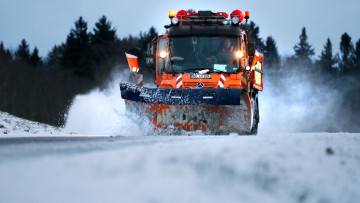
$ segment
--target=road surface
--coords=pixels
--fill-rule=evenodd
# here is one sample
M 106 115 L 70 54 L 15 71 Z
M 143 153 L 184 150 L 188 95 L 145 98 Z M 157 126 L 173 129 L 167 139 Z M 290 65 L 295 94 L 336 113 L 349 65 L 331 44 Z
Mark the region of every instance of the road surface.
M 360 134 L 330 133 L 306 133 L 302 134 L 261 134 L 257 136 L 135 136 L 91 137 L 46 137 L 0 138 L 0 202 L 324 202 L 357 202 L 360 198 Z

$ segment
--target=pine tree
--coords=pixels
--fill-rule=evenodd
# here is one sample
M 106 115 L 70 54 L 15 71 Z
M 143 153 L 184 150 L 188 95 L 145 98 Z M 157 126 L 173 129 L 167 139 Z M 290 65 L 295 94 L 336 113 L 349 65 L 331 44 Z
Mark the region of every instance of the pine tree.
M 354 66 L 356 71 L 360 73 L 360 39 L 356 42 L 355 49 L 353 59 Z
M 18 48 L 16 52 L 15 53 L 16 60 L 24 62 L 26 62 L 26 63 L 30 61 L 30 55 L 29 46 L 26 41 L 25 39 L 22 39 L 21 43 Z
M 246 27 L 245 29 L 247 30 L 248 41 L 251 42 L 255 43 L 255 45 L 262 45 L 260 46 L 264 47 L 264 42 L 263 44 L 262 40 L 259 35 L 260 30 L 259 26 L 257 26 L 252 20 Z
M 332 48 L 332 44 L 329 38 L 328 37 L 326 44 L 324 45 L 324 49 L 321 53 L 320 58 L 318 62 L 319 64 L 320 70 L 324 73 L 334 72 L 335 68 L 336 68 L 335 65 L 337 62 L 336 58 L 337 57 L 333 56 Z
M 148 43 L 152 42 L 153 39 L 159 35 L 154 27 L 150 27 L 149 31 L 148 32 L 140 33 L 140 38 L 138 42 L 139 46 L 138 47 L 138 51 L 140 56 L 142 60 L 146 58 L 145 57 L 147 50 Z
M 3 43 L 1 40 L 0 45 L 0 54 L 4 55 L 5 53 L 5 48 Z
M 3 60 L 4 56 L 5 58 L 6 50 L 2 41 L 0 43 L 0 58 L 2 58 Z
M 95 27 L 93 30 L 94 33 L 95 34 L 91 35 L 91 39 L 92 43 L 96 44 L 99 43 L 103 43 L 113 41 L 116 39 L 116 30 L 115 28 L 111 28 L 111 22 L 107 20 L 106 16 L 102 16 L 95 25 Z
M 346 72 L 352 69 L 353 67 L 353 61 L 352 61 L 354 50 L 353 45 L 351 41 L 351 37 L 346 33 L 344 33 L 341 37 L 340 47 L 341 57 L 340 68 L 341 70 Z
M 295 57 L 297 60 L 297 62 L 303 65 L 310 65 L 312 64 L 311 59 L 311 55 L 312 57 L 315 53 L 314 50 L 310 44 L 308 42 L 308 37 L 306 33 L 306 29 L 304 26 L 302 29 L 301 35 L 299 36 L 300 42 L 294 46 L 295 56 Z
M 10 51 L 5 48 L 3 43 L 1 40 L 0 45 L 0 60 L 7 61 L 13 60 L 12 59 L 12 55 Z
M 67 44 L 71 46 L 80 46 L 77 48 L 82 48 L 86 47 L 89 43 L 90 36 L 87 30 L 87 22 L 84 21 L 82 17 L 78 17 L 80 18 L 75 22 L 75 28 L 72 28 L 67 38 Z
M 42 60 L 40 56 L 39 55 L 39 49 L 38 51 L 37 47 L 35 47 L 30 57 L 30 63 L 35 67 L 36 67 L 42 66 L 43 62 L 42 64 Z
M 267 67 L 272 68 L 277 68 L 275 67 L 279 66 L 280 60 L 280 58 L 275 40 L 273 37 L 269 36 L 266 40 L 265 49 L 267 51 L 265 54 L 265 62 Z
M 46 64 L 54 68 L 58 68 L 61 63 L 62 58 L 65 51 L 65 45 L 64 44 L 57 46 L 56 44 L 48 54 L 46 61 Z
M 90 35 L 87 30 L 87 22 L 84 21 L 82 17 L 78 17 L 80 18 L 75 22 L 75 28 L 72 28 L 68 36 L 67 37 L 65 49 L 63 56 L 62 63 L 65 69 L 72 69 L 76 73 L 80 75 L 86 75 L 92 77 L 92 73 L 89 67 L 90 60 L 87 58 L 89 50 L 90 40 Z

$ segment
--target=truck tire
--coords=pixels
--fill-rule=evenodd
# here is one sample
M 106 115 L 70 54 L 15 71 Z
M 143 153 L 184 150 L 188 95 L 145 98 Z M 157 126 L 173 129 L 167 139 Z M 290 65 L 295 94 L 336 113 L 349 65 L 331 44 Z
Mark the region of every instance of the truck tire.
M 254 96 L 256 97 L 252 99 L 253 109 L 253 123 L 250 133 L 250 135 L 256 135 L 258 130 L 259 116 L 259 108 L 257 96 Z

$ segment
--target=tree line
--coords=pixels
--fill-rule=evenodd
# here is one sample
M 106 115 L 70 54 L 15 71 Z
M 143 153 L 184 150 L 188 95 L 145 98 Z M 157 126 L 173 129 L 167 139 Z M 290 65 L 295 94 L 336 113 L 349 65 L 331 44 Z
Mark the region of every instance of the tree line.
M 340 53 L 334 54 L 333 51 L 333 46 L 331 40 L 327 38 L 320 55 L 313 60 L 313 56 L 315 55 L 315 51 L 311 44 L 309 43 L 306 28 L 303 27 L 299 36 L 299 42 L 294 47 L 295 54 L 292 56 L 285 56 L 281 57 L 278 51 L 275 39 L 271 36 L 268 36 L 264 41 L 260 36 L 259 27 L 253 22 L 249 22 L 248 29 L 249 41 L 253 41 L 257 44 L 262 45 L 266 51 L 265 56 L 265 64 L 268 69 L 279 68 L 285 65 L 289 65 L 293 66 L 296 65 L 308 68 L 314 68 L 318 71 L 322 71 L 322 73 L 335 74 L 359 74 L 360 68 L 360 39 L 357 40 L 355 44 L 352 42 L 352 38 L 345 32 L 341 37 L 340 48 Z
M 45 58 L 40 57 L 37 47 L 30 51 L 28 42 L 24 38 L 16 50 L 10 50 L 4 47 L 4 42 L 0 42 L 0 103 L 0 111 L 8 112 L 16 116 L 57 126 L 63 125 L 66 119 L 66 114 L 73 99 L 76 95 L 86 93 L 96 87 L 105 88 L 112 72 L 127 68 L 127 63 L 123 52 L 129 52 L 138 56 L 140 66 L 145 67 L 145 61 L 147 46 L 158 34 L 153 26 L 146 32 L 140 32 L 138 36 L 129 35 L 128 37 L 120 38 L 116 35 L 116 30 L 106 16 L 101 16 L 95 24 L 92 30 L 88 30 L 88 24 L 81 16 L 76 20 L 64 43 L 54 46 Z M 309 42 L 305 27 L 301 30 L 298 43 L 294 45 L 294 56 L 280 56 L 275 39 L 270 36 L 265 39 L 260 38 L 260 27 L 251 21 L 247 27 L 249 41 L 262 46 L 266 50 L 264 66 L 265 76 L 270 80 L 280 80 L 301 73 L 306 75 L 308 79 L 314 81 L 314 86 L 319 85 L 326 86 L 337 89 L 341 92 L 339 96 L 344 98 L 334 117 L 347 113 L 341 108 L 346 107 L 346 111 L 353 112 L 349 119 L 351 123 L 360 122 L 360 98 L 359 94 L 360 90 L 359 80 L 360 76 L 360 39 L 354 45 L 351 38 L 346 32 L 341 37 L 340 52 L 334 55 L 332 41 L 328 38 L 325 42 L 324 47 L 319 56 L 315 56 L 315 50 Z M 154 70 L 144 68 L 148 75 L 153 76 Z M 351 128 L 345 124 L 340 128 L 346 130 Z M 359 130 L 356 125 L 351 125 L 352 129 Z M 280 89 L 285 87 L 278 83 Z
M 67 111 L 74 97 L 79 94 L 84 94 L 97 87 L 105 88 L 112 73 L 127 67 L 127 63 L 124 53 L 129 52 L 139 56 L 139 62 L 144 68 L 147 43 L 151 41 L 158 34 L 152 26 L 148 32 L 142 32 L 137 36 L 128 35 L 128 37 L 120 38 L 116 35 L 116 30 L 106 16 L 101 16 L 95 24 L 91 32 L 88 28 L 88 24 L 81 16 L 77 19 L 66 38 L 65 42 L 59 45 L 54 46 L 45 58 L 40 57 L 38 47 L 30 50 L 27 42 L 24 38 L 15 51 L 5 48 L 1 40 L 0 45 L 0 111 L 7 112 L 16 116 L 57 126 L 61 126 L 65 123 Z

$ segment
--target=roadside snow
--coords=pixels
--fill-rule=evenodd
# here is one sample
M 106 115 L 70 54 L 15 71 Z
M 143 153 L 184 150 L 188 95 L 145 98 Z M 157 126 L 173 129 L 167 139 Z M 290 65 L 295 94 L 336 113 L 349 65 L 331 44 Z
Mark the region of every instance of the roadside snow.
M 16 117 L 4 112 L 0 112 L 0 137 L 18 137 L 39 136 L 51 136 L 56 135 L 61 136 L 59 135 L 63 134 L 59 128 L 56 128 L 52 126 L 39 123 L 23 119 Z
M 66 133 L 63 129 L 44 124 L 23 119 L 16 117 L 4 112 L 0 112 L 0 138 L 21 137 L 35 137 L 62 136 L 60 137 L 69 136 L 90 136 L 92 135 L 77 134 L 67 131 Z M 99 134 L 95 136 L 100 136 Z M 104 135 L 107 136 L 109 135 Z

